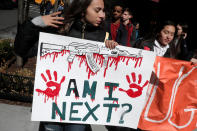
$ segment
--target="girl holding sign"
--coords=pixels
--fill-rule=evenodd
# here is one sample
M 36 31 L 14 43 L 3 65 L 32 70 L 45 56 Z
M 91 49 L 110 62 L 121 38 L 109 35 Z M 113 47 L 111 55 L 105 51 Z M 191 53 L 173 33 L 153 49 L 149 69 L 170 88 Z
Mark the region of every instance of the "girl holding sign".
M 37 45 L 35 44 L 38 40 L 40 31 L 46 32 L 51 32 L 60 33 L 68 36 L 85 39 L 103 42 L 110 43 L 111 47 L 116 47 L 117 43 L 111 40 L 106 40 L 105 42 L 106 33 L 104 29 L 103 23 L 105 18 L 104 5 L 104 0 L 73 0 L 70 6 L 66 8 L 64 17 L 58 17 L 62 12 L 57 12 L 49 15 L 41 16 L 35 18 L 30 21 L 25 22 L 19 29 L 15 39 L 15 53 L 23 58 L 28 58 L 28 57 L 37 55 Z M 91 130 L 90 125 L 82 124 L 67 124 L 47 122 L 43 126 L 44 130 L 57 131 L 87 131 Z
M 102 0 L 73 0 L 73 1 L 69 7 L 65 7 L 64 10 L 65 10 L 64 17 L 59 17 L 57 16 L 61 14 L 61 12 L 56 12 L 48 15 L 35 17 L 31 21 L 27 21 L 20 27 L 19 28 L 15 39 L 14 46 L 15 54 L 23 58 L 27 58 L 38 55 L 37 54 L 37 43 L 39 36 L 39 32 L 44 32 L 55 33 L 69 36 L 79 38 L 91 40 L 95 41 L 104 42 L 112 48 L 119 44 L 118 43 L 112 40 L 105 40 L 107 35 L 104 26 L 105 15 L 104 8 L 104 1 Z

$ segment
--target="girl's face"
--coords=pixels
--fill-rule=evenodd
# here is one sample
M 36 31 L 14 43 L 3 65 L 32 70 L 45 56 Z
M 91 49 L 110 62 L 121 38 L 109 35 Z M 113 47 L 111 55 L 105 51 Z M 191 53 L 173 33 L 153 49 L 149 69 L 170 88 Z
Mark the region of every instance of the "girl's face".
M 159 38 L 158 39 L 159 43 L 163 46 L 166 46 L 173 40 L 175 32 L 175 27 L 172 25 L 166 25 L 161 31 L 159 34 Z
M 94 26 L 98 26 L 102 23 L 105 18 L 104 5 L 104 4 L 103 0 L 92 0 L 91 4 L 89 5 L 86 11 L 85 16 L 85 21 L 86 21 Z
M 179 25 L 177 25 L 177 35 L 180 36 L 181 36 L 181 35 L 183 31 L 181 26 Z

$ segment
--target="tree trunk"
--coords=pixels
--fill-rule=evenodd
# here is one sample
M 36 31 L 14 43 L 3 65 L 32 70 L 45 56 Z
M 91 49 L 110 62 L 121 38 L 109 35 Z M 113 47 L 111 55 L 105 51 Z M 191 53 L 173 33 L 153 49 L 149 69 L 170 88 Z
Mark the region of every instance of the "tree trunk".
M 18 0 L 18 24 L 22 24 L 24 21 L 24 0 Z

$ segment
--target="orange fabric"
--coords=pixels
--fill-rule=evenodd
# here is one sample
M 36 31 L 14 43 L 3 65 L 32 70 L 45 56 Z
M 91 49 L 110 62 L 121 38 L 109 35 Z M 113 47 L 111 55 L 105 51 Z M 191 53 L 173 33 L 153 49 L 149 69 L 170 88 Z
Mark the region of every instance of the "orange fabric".
M 41 4 L 42 0 L 35 0 L 35 3 L 40 4 Z
M 43 0 L 35 0 L 35 3 L 40 4 L 41 4 L 41 3 Z M 56 0 L 48 0 L 50 1 L 51 1 L 51 4 L 54 5 Z M 45 0 L 46 2 L 47 0 Z
M 56 0 L 50 0 L 52 5 L 54 5 Z
M 147 101 L 146 105 L 141 115 L 140 121 L 138 127 L 143 130 L 160 131 L 191 131 L 195 129 L 197 125 L 197 65 L 193 65 L 189 62 L 171 59 L 169 58 L 157 57 L 154 65 L 155 73 L 152 74 L 151 80 L 149 86 L 148 93 L 150 94 Z M 158 87 L 157 85 L 158 82 Z

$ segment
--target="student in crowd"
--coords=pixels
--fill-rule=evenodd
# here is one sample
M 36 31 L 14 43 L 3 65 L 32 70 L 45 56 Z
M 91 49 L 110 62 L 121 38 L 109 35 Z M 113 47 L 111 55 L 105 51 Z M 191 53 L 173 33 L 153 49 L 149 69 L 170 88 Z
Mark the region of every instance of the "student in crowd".
M 14 44 L 16 54 L 22 57 L 28 57 L 30 52 L 32 56 L 33 55 L 37 55 L 37 45 L 35 44 L 38 40 L 40 31 L 60 33 L 68 36 L 85 39 L 97 41 L 104 42 L 106 34 L 103 24 L 105 18 L 104 5 L 104 0 L 73 0 L 71 4 L 67 9 L 65 13 L 64 17 L 57 17 L 62 12 L 57 12 L 49 15 L 41 16 L 35 18 L 30 21 L 25 22 L 20 28 L 17 33 L 15 40 L 15 46 Z M 47 131 L 49 130 L 62 131 L 90 131 L 91 129 L 90 125 L 86 124 L 77 124 L 63 123 L 59 123 L 45 122 L 42 127 Z M 118 44 L 112 40 L 105 40 L 106 44 L 111 45 L 111 48 L 116 46 Z M 33 51 L 32 50 L 33 47 L 35 47 Z
M 116 4 L 113 8 L 112 12 L 112 16 L 111 20 L 106 22 L 106 28 L 110 35 L 110 39 L 111 39 L 117 42 L 120 42 L 119 38 L 117 38 L 118 31 L 119 33 L 120 31 L 119 26 L 120 28 L 120 23 L 123 11 L 123 6 L 120 4 Z
M 80 38 L 92 40 L 99 41 L 103 42 L 105 38 L 105 29 L 103 25 L 104 17 L 105 17 L 105 13 L 101 14 L 102 11 L 99 6 L 98 9 L 96 7 L 94 13 L 91 9 L 91 13 L 86 12 L 87 8 L 90 4 L 93 1 L 99 1 L 101 0 L 73 0 L 73 1 L 68 10 L 66 11 L 65 12 L 64 17 L 56 17 L 62 12 L 57 12 L 52 14 L 43 16 L 39 16 L 35 18 L 30 21 L 29 20 L 24 23 L 19 29 L 16 36 L 14 46 L 15 53 L 20 56 L 24 58 L 32 57 L 37 55 L 37 43 L 39 36 L 39 32 L 43 31 L 44 32 L 54 33 L 59 34 L 68 35 L 68 36 Z M 108 43 L 113 43 L 109 45 L 113 46 L 117 45 L 117 42 L 110 40 L 109 40 L 105 42 Z
M 107 23 L 107 28 L 110 34 L 110 38 L 112 39 L 121 45 L 131 47 L 134 45 L 136 39 L 135 38 L 135 28 L 131 21 L 131 18 L 132 20 L 133 16 L 129 8 L 126 8 L 123 12 L 123 7 L 120 5 L 115 5 L 113 11 L 112 21 L 109 23 Z
M 126 44 L 126 46 L 131 47 L 133 47 L 136 40 L 136 34 L 135 27 L 132 22 L 131 20 L 133 17 L 132 13 L 129 8 L 125 8 L 123 13 L 122 16 L 122 23 L 120 24 L 123 24 L 123 28 L 127 29 L 126 30 L 126 32 L 124 33 L 122 33 L 121 39 L 124 39 L 121 41 L 125 41 L 125 40 L 127 41 L 121 44 L 127 43 Z M 124 31 L 123 29 L 120 31 Z
M 124 10 L 122 15 L 120 21 L 118 21 L 119 25 L 116 32 L 116 42 L 118 42 L 118 44 L 125 46 L 131 47 L 135 42 L 135 28 L 133 24 L 132 25 L 131 20 L 133 17 L 131 11 L 130 12 L 129 8 L 125 8 L 125 10 Z M 133 129 L 125 127 L 111 126 L 107 126 L 105 127 L 109 130 L 107 131 L 142 131 L 139 129 Z M 107 47 L 111 49 L 112 49 L 116 46 L 109 45 L 112 43 L 106 43 L 106 47 Z
M 155 29 L 153 31 L 152 36 L 149 36 L 151 37 L 147 39 L 142 41 L 138 46 L 137 48 L 141 48 L 142 49 L 151 51 L 155 52 L 156 55 L 159 56 L 174 58 L 174 54 L 172 49 L 171 47 L 173 42 L 174 37 L 176 34 L 176 27 L 174 22 L 167 20 L 169 21 L 164 21 L 157 24 Z
M 136 39 L 140 38 L 140 24 L 137 20 L 136 22 L 133 23 L 135 24 L 133 24 L 135 28 L 135 39 L 138 40 Z
M 190 60 L 191 58 L 191 53 L 188 48 L 188 46 L 186 41 L 188 29 L 188 25 L 184 23 L 178 23 L 176 27 L 177 27 L 177 35 L 175 36 L 174 43 L 172 45 L 174 56 L 175 59 L 186 60 Z
M 174 22 L 167 20 L 169 21 L 163 21 L 157 24 L 155 29 L 153 30 L 152 35 L 148 38 L 144 40 L 135 47 L 138 48 L 146 50 L 155 52 L 156 55 L 159 56 L 174 58 L 174 54 L 172 49 L 171 46 L 174 41 L 173 42 L 174 37 L 176 34 L 176 26 Z M 106 44 L 106 47 L 110 47 L 110 46 Z
M 140 42 L 143 41 L 144 38 L 141 33 L 142 33 L 142 31 L 140 27 L 140 22 L 136 21 L 135 21 L 133 25 L 134 25 L 135 29 L 135 42 L 133 46 L 131 47 L 135 48 L 139 45 L 138 44 L 142 43 Z

